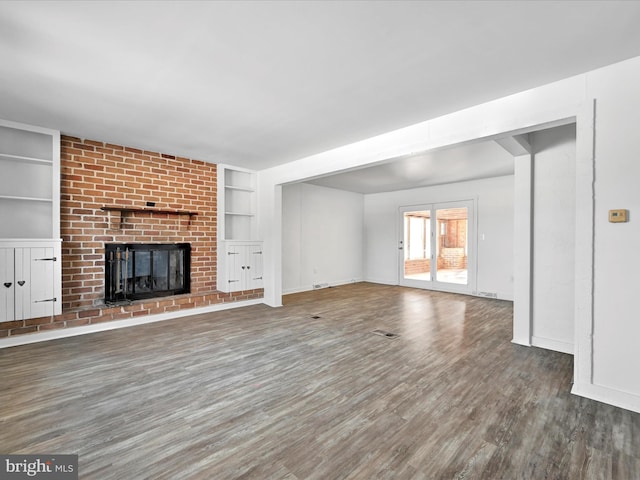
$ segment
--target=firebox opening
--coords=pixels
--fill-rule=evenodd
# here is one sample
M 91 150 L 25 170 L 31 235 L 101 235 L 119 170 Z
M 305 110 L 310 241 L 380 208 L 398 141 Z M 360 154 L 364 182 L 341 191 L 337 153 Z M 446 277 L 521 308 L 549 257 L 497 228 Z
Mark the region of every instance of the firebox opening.
M 187 243 L 175 244 L 105 244 L 105 303 L 109 304 L 127 302 L 134 300 L 190 293 L 190 258 L 191 246 Z

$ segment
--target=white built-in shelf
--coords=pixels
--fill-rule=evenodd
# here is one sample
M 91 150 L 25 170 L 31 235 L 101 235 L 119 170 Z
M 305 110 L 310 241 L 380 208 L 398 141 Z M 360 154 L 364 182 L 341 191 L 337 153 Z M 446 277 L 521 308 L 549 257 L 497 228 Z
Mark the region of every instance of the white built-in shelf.
M 220 165 L 218 172 L 218 183 L 219 228 L 219 237 L 220 241 L 255 240 L 257 233 L 257 224 L 256 220 L 257 202 L 256 173 L 252 171 L 230 166 Z
M 257 237 L 257 182 L 256 173 L 252 171 L 225 165 L 218 165 L 218 259 L 217 263 L 218 271 L 218 290 L 226 292 L 248 289 L 262 288 L 262 243 Z
M 248 192 L 255 192 L 254 188 L 240 186 L 226 185 L 225 184 L 225 189 L 230 190 L 234 190 Z
M 0 195 L 0 199 L 9 200 L 16 200 L 34 202 L 45 202 L 52 203 L 54 199 L 50 198 L 26 197 L 22 196 L 16 196 Z
M 0 161 L 11 161 L 27 163 L 31 163 L 47 165 L 51 166 L 53 165 L 53 161 L 49 159 L 45 159 L 39 158 L 14 155 L 0 153 Z
M 2 120 L 0 122 L 0 239 L 26 238 L 31 239 L 58 239 L 60 235 L 60 137 L 59 131 Z
M 31 318 L 61 314 L 61 260 L 60 219 L 60 131 L 0 120 L 0 247 L 3 251 L 0 261 L 0 272 L 7 278 L 15 278 L 8 287 L 5 283 L 0 300 L 0 321 L 19 321 Z
M 223 167 L 224 171 L 224 179 L 223 179 L 225 188 L 242 189 L 249 191 L 255 191 L 255 173 L 250 171 L 237 169 L 233 167 Z

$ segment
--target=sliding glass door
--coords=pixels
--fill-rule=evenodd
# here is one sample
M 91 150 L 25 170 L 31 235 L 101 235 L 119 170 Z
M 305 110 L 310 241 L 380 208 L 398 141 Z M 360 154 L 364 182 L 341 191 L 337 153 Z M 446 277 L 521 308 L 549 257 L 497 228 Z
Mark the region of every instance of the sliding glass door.
M 475 225 L 473 211 L 473 201 L 452 202 L 420 205 L 400 208 L 401 232 L 399 241 L 400 285 L 466 293 L 474 289 L 475 241 Z

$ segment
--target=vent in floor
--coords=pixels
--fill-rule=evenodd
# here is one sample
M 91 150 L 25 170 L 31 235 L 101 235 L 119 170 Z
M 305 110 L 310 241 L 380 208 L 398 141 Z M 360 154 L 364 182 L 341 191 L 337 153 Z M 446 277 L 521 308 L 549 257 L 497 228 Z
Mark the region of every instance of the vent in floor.
M 400 336 L 397 334 L 388 332 L 381 330 L 377 329 L 379 330 L 375 330 L 371 333 L 391 339 L 397 338 Z

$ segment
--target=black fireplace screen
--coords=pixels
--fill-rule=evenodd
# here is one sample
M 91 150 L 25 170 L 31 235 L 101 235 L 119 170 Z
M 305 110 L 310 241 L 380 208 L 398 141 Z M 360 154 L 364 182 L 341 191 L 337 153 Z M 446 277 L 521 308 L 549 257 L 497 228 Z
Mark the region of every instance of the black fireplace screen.
M 105 244 L 105 303 L 110 303 L 130 300 L 143 299 L 186 293 L 190 293 L 190 244 L 184 243 L 177 244 Z

